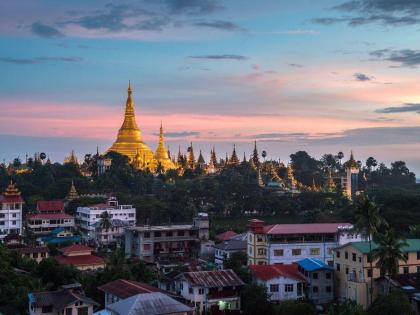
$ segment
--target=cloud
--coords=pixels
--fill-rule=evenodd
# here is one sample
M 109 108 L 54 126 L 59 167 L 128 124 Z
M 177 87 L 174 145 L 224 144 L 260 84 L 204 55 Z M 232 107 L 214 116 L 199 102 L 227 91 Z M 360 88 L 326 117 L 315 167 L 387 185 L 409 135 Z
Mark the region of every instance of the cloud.
M 189 58 L 197 59 L 201 59 L 220 60 L 245 60 L 249 58 L 247 56 L 230 54 L 222 54 L 220 55 L 199 55 L 189 56 Z
M 164 132 L 164 136 L 168 138 L 173 138 L 195 136 L 199 136 L 200 134 L 200 132 L 194 131 L 182 131 L 178 132 Z M 157 136 L 160 134 L 153 134 Z
M 365 81 L 369 81 L 373 79 L 374 77 L 366 75 L 367 74 L 361 73 L 354 73 L 354 78 L 358 81 L 364 82 Z
M 399 50 L 381 49 L 383 50 L 376 50 L 369 53 L 371 56 L 385 60 L 400 64 L 400 66 L 407 67 L 415 67 L 420 64 L 420 50 L 405 49 Z
M 399 106 L 385 107 L 387 108 L 380 109 L 375 112 L 379 113 L 398 113 L 411 112 L 420 113 L 420 103 L 406 103 Z
M 174 14 L 204 15 L 211 14 L 224 8 L 218 1 L 214 0 L 149 0 L 145 3 L 154 3 L 152 2 L 163 4 L 166 9 L 167 9 L 169 13 Z
M 216 20 L 210 22 L 206 21 L 194 23 L 195 26 L 201 27 L 214 28 L 219 30 L 230 31 L 241 31 L 245 32 L 246 30 L 233 22 L 220 20 Z
M 288 66 L 290 67 L 301 68 L 304 66 L 301 64 L 293 63 L 289 63 Z
M 43 24 L 40 22 L 36 22 L 32 24 L 31 29 L 32 33 L 36 35 L 41 37 L 50 38 L 62 37 L 65 35 L 64 34 L 55 28 L 51 26 Z
M 20 58 L 4 57 L 0 57 L 0 62 L 12 64 L 28 65 L 29 64 L 37 64 L 45 62 L 81 62 L 83 59 L 79 57 L 46 57 L 24 58 Z

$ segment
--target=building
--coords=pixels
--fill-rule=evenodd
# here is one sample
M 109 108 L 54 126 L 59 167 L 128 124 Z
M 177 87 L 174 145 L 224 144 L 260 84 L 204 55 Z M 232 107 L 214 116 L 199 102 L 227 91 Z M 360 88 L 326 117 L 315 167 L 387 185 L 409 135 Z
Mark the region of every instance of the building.
M 344 165 L 345 169 L 345 173 L 341 178 L 341 185 L 343 193 L 350 198 L 356 197 L 355 196 L 359 190 L 358 185 L 359 181 L 359 177 L 360 167 L 359 165 L 354 158 L 353 153 L 352 151 L 350 157 L 350 158 Z
M 139 294 L 109 305 L 105 308 L 110 312 L 111 315 L 191 315 L 195 312 L 191 307 L 187 306 L 176 300 L 160 292 L 149 293 Z
M 105 294 L 104 298 L 105 302 L 105 306 L 109 305 L 139 294 L 151 293 L 156 292 L 160 292 L 164 294 L 172 297 L 176 297 L 176 295 L 145 283 L 136 281 L 122 279 L 118 279 L 111 282 L 105 284 L 97 288 Z
M 99 176 L 105 173 L 109 170 L 111 169 L 112 163 L 112 159 L 103 157 L 99 157 L 97 161 L 97 172 L 98 176 Z
M 82 245 L 75 244 L 77 245 L 72 245 L 59 249 L 62 254 L 55 257 L 58 263 L 65 265 L 73 266 L 80 270 L 96 270 L 105 267 L 105 260 L 101 257 L 96 256 L 92 255 L 93 249 L 89 247 Z
M 119 219 L 110 219 L 109 222 L 110 226 L 107 228 L 103 227 L 100 221 L 94 224 L 94 230 L 92 233 L 92 237 L 96 242 L 100 246 L 105 246 L 116 243 L 121 242 L 123 237 L 124 237 L 125 227 L 129 226 L 129 223 L 127 221 L 123 221 Z
M 335 249 L 334 254 L 335 274 L 337 281 L 337 296 L 339 300 L 350 299 L 366 307 L 370 304 L 369 290 L 371 283 L 371 278 L 376 279 L 382 276 L 380 270 L 376 265 L 377 261 L 372 261 L 373 270 L 370 266 L 369 251 L 369 242 L 365 241 L 363 242 L 352 242 L 341 246 Z M 412 274 L 420 272 L 420 239 L 406 239 L 408 245 L 402 248 L 407 258 L 407 262 L 399 261 L 399 274 Z M 372 251 L 379 246 L 374 242 L 372 242 Z M 378 292 L 377 288 L 374 287 L 374 297 Z
M 363 235 L 355 233 L 353 225 L 349 223 L 327 223 L 305 224 L 284 224 L 264 225 L 264 221 L 254 219 L 250 221 L 248 233 L 248 265 L 263 264 L 292 263 L 305 258 L 313 258 L 318 259 L 332 266 L 333 262 L 333 249 L 338 246 L 353 241 L 359 241 L 364 239 Z
M 16 187 L 12 180 L 6 189 L 6 190 L 0 197 L 0 241 L 4 240 L 4 237 L 10 234 L 22 235 L 22 209 L 24 202 L 20 192 Z
M 240 291 L 244 284 L 242 280 L 230 269 L 226 270 L 201 271 L 191 272 L 186 272 L 181 274 L 176 277 L 176 287 L 179 294 L 186 300 L 193 304 L 199 315 L 211 311 L 219 311 L 229 310 L 231 314 L 240 313 Z
M 64 285 L 58 291 L 38 292 L 28 293 L 29 307 L 29 315 L 57 315 L 61 314 L 68 315 L 92 315 L 93 313 L 94 307 L 98 306 L 99 304 L 84 295 L 83 291 L 80 284 Z
M 20 254 L 21 254 L 21 257 L 26 257 L 26 258 L 35 260 L 38 263 L 45 259 L 49 257 L 49 251 L 47 247 L 41 246 L 37 246 L 39 247 L 24 247 L 13 249 Z
M 220 268 L 222 268 L 225 261 L 229 259 L 233 253 L 238 252 L 242 252 L 246 254 L 247 250 L 247 241 L 245 240 L 241 240 L 231 239 L 226 241 L 225 241 L 214 246 L 215 250 L 215 264 Z
M 231 230 L 229 230 L 215 236 L 215 240 L 218 242 L 223 242 L 232 239 L 235 235 L 236 237 L 237 233 Z
M 104 212 L 108 212 L 110 219 L 118 219 L 124 222 L 127 222 L 128 225 L 135 225 L 136 221 L 136 209 L 131 205 L 119 205 L 116 197 L 109 197 L 106 203 L 99 204 L 87 206 L 77 208 L 76 219 L 76 224 L 79 229 L 90 237 L 92 236 L 95 229 L 95 224 L 101 221 L 101 216 Z
M 305 296 L 304 286 L 306 282 L 305 277 L 299 272 L 297 264 L 278 264 L 276 265 L 253 265 L 249 266 L 254 282 L 265 287 L 269 296 L 270 301 L 277 302 L 287 300 L 292 300 L 303 299 Z
M 55 229 L 51 231 L 49 235 L 41 237 L 40 241 L 47 244 L 54 244 L 58 245 L 66 243 L 80 243 L 81 239 L 82 238 L 78 235 L 74 235 L 73 231 L 61 227 Z
M 306 288 L 306 297 L 313 303 L 317 305 L 320 304 L 327 304 L 333 301 L 334 297 L 334 268 L 317 259 L 310 258 L 306 258 L 297 262 L 299 272 L 305 277 L 307 285 Z
M 202 240 L 207 240 L 209 236 L 209 224 L 207 214 L 202 213 L 193 219 L 193 224 L 166 225 L 152 226 L 147 225 L 131 227 L 126 228 L 125 237 L 125 255 L 137 257 L 147 262 L 154 262 L 158 259 L 170 259 L 191 258 L 198 257 L 200 252 L 200 245 Z
M 59 200 L 55 200 L 51 201 L 37 201 L 37 213 L 27 215 L 26 220 L 27 228 L 36 235 L 48 234 L 53 230 L 60 228 L 64 228 L 68 230 L 72 230 L 75 226 L 75 222 L 74 217 L 64 212 L 64 205 L 63 201 Z

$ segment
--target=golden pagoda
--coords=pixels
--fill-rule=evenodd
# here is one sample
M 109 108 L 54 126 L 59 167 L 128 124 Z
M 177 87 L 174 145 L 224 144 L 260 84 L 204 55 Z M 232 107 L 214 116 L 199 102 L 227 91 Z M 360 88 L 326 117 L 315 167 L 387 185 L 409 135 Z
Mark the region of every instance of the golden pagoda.
M 68 194 L 66 198 L 69 201 L 71 201 L 79 198 L 79 194 L 78 194 L 74 184 L 74 183 L 73 179 L 71 182 L 71 186 Z
M 67 156 L 64 160 L 64 164 L 71 164 L 78 165 L 78 160 L 74 150 L 72 150 L 69 156 Z
M 162 123 L 160 127 L 159 140 L 158 146 L 157 148 L 154 156 L 157 164 L 160 164 L 164 171 L 166 171 L 170 169 L 175 169 L 175 166 L 170 157 L 167 150 L 166 151 L 164 140 L 163 130 Z
M 141 168 L 154 168 L 156 163 L 152 150 L 143 142 L 141 132 L 137 125 L 135 117 L 134 104 L 132 97 L 132 90 L 129 82 L 128 93 L 123 124 L 119 130 L 116 140 L 108 151 L 113 151 L 127 156 L 131 162 L 135 162 L 136 155 L 142 159 Z

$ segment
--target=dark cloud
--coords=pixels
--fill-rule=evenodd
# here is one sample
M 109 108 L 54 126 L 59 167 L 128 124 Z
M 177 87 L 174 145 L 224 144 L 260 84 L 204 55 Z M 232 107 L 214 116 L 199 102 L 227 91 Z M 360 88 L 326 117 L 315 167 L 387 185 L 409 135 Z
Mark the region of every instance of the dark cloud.
M 202 59 L 221 60 L 245 60 L 249 58 L 247 56 L 230 54 L 222 54 L 220 55 L 201 55 L 189 56 L 189 58 L 198 59 Z
M 82 58 L 78 57 L 46 57 L 24 58 L 20 58 L 4 57 L 0 57 L 0 62 L 14 64 L 26 65 L 31 64 L 37 64 L 45 62 L 79 62 L 83 60 Z
M 385 107 L 387 108 L 380 109 L 375 112 L 382 113 L 398 113 L 411 112 L 420 113 L 420 103 L 406 103 L 399 106 Z
M 288 66 L 290 67 L 301 68 L 304 66 L 301 64 L 293 63 L 289 63 Z
M 195 26 L 211 28 L 213 28 L 226 31 L 246 31 L 245 29 L 234 23 L 229 21 L 217 20 L 216 21 L 212 21 L 210 22 L 206 21 L 194 23 Z
M 36 35 L 41 37 L 50 38 L 62 37 L 65 35 L 64 34 L 55 28 L 51 26 L 43 24 L 39 22 L 36 22 L 31 25 L 31 29 L 32 33 Z
M 334 7 L 331 9 L 349 14 L 354 16 L 332 17 L 325 17 L 313 19 L 312 21 L 319 24 L 328 25 L 344 22 L 351 26 L 358 26 L 371 23 L 380 23 L 386 25 L 396 26 L 413 25 L 420 23 L 420 19 L 418 16 L 420 12 L 420 1 L 416 0 L 350 0 Z
M 166 9 L 172 14 L 179 14 L 200 15 L 204 15 L 211 14 L 224 8 L 217 0 L 149 0 L 145 2 L 152 3 L 158 3 L 163 4 Z
M 165 137 L 170 138 L 186 137 L 191 136 L 199 136 L 200 134 L 200 132 L 194 131 L 182 131 L 180 132 L 165 132 L 164 135 Z M 157 136 L 160 134 L 153 134 Z
M 373 79 L 373 77 L 371 76 L 369 76 L 363 73 L 354 73 L 354 78 L 358 81 L 364 82 L 365 81 L 369 81 Z
M 415 67 L 420 64 L 420 50 L 415 50 L 407 49 L 397 50 L 383 49 L 381 50 L 376 50 L 369 53 L 372 56 L 380 59 L 389 61 L 400 64 L 400 66 L 409 67 Z

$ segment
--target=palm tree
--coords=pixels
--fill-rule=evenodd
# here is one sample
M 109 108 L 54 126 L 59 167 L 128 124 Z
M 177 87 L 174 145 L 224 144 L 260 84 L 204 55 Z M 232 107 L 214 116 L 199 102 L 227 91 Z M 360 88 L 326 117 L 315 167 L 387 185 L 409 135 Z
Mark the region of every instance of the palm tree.
M 112 227 L 111 219 L 110 214 L 106 211 L 104 211 L 100 216 L 100 227 L 105 230 L 108 231 L 108 229 Z
M 370 302 L 372 302 L 373 294 L 373 270 L 372 247 L 372 237 L 376 235 L 378 231 L 378 228 L 383 222 L 379 214 L 379 210 L 375 203 L 367 196 L 362 196 L 357 203 L 355 214 L 355 220 L 356 218 L 355 227 L 357 232 L 362 233 L 366 233 L 368 238 L 369 246 L 370 269 L 372 272 L 371 281 L 371 285 L 369 290 L 370 294 Z
M 376 266 L 384 273 L 388 276 L 388 283 L 387 294 L 389 293 L 390 285 L 390 278 L 398 273 L 399 265 L 399 261 L 407 262 L 407 257 L 403 251 L 404 247 L 408 246 L 405 240 L 397 236 L 394 229 L 387 229 L 385 233 L 379 236 L 377 240 L 378 246 L 373 252 L 373 257 L 378 260 Z

